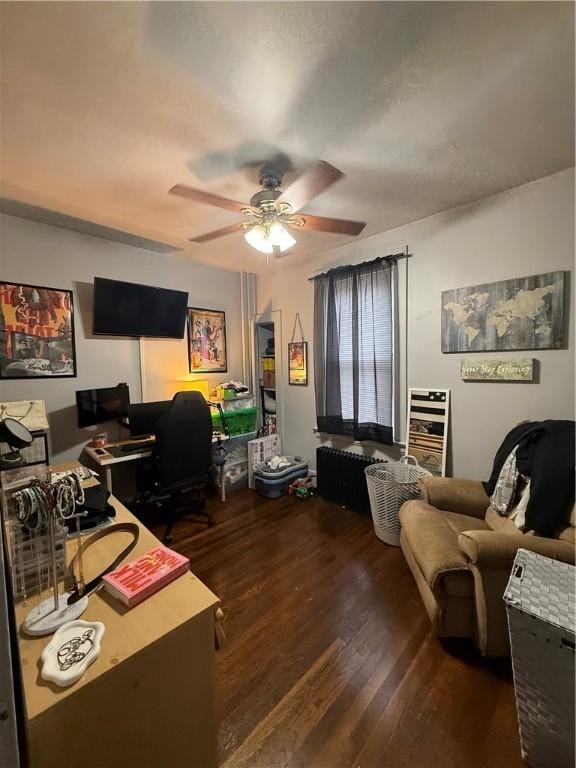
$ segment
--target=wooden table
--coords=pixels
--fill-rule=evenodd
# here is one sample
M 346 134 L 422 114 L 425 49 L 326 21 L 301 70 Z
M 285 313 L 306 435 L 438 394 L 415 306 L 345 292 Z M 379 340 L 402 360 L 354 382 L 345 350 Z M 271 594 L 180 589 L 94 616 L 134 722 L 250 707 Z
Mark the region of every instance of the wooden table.
M 113 493 L 112 478 L 112 466 L 129 462 L 138 461 L 149 458 L 152 454 L 153 450 L 153 441 L 148 445 L 142 445 L 140 450 L 127 451 L 124 455 L 116 456 L 106 449 L 111 448 L 116 448 L 136 442 L 141 443 L 141 439 L 129 439 L 121 441 L 107 443 L 106 447 L 102 448 L 97 448 L 87 445 L 83 449 L 86 454 L 99 466 L 103 468 L 105 473 L 105 482 L 108 492 Z M 246 435 L 235 435 L 230 438 L 217 432 L 213 434 L 212 443 L 216 444 L 220 441 L 226 441 L 230 439 L 241 438 L 256 433 L 246 433 Z M 226 497 L 225 493 L 224 470 L 224 466 L 220 467 L 221 501 L 225 503 Z
M 129 768 L 177 768 L 213 768 L 216 764 L 216 733 L 214 713 L 214 613 L 219 600 L 189 571 L 130 611 L 102 590 L 91 596 L 82 619 L 103 621 L 105 628 L 101 654 L 77 683 L 63 689 L 41 680 L 39 657 L 51 637 L 30 638 L 20 634 L 19 640 L 28 723 L 31 768 Z M 129 534 L 121 533 L 99 541 L 85 560 L 85 576 L 101 571 L 130 540 Z M 161 543 L 119 502 L 111 497 L 119 522 L 136 522 L 140 527 L 140 538 L 129 559 L 148 551 Z M 33 597 L 15 609 L 18 627 L 39 598 Z M 70 558 L 75 551 L 76 544 L 73 539 L 68 545 Z
M 112 465 L 142 460 L 148 458 L 152 455 L 152 443 L 148 446 L 143 445 L 141 450 L 136 450 L 128 452 L 121 456 L 115 456 L 106 449 L 109 447 L 115 448 L 124 445 L 128 445 L 134 441 L 126 440 L 107 444 L 106 448 L 95 448 L 87 445 L 84 449 L 86 453 L 93 461 L 104 469 L 105 475 L 105 482 L 108 492 L 113 493 L 112 482 Z

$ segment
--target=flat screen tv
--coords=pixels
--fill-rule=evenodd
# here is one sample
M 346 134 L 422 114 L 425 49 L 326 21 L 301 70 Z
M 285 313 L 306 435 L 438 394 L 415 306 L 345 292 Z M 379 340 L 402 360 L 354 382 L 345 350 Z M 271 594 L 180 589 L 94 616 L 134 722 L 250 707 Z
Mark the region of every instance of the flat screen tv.
M 94 281 L 93 334 L 144 337 L 175 338 L 183 338 L 185 329 L 187 310 L 188 296 L 185 292 L 96 277 Z
M 76 396 L 78 427 L 83 428 L 127 416 L 130 403 L 128 384 L 119 384 L 114 387 L 76 391 Z

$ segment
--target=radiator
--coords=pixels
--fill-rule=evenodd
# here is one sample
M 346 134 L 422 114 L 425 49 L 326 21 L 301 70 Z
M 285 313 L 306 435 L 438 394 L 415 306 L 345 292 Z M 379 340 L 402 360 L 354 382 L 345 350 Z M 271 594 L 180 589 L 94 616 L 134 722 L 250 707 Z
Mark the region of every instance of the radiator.
M 326 447 L 318 447 L 316 453 L 317 487 L 319 495 L 326 499 L 365 515 L 370 515 L 370 504 L 364 468 L 375 463 L 385 463 L 381 460 L 368 458 L 362 455 L 343 450 Z

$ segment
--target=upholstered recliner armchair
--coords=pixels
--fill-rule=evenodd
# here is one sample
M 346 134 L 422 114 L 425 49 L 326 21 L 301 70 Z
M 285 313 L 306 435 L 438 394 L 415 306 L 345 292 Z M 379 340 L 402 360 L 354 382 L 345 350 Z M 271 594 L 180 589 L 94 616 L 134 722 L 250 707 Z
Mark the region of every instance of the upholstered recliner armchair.
M 406 502 L 400 512 L 402 549 L 415 578 L 426 609 L 438 635 L 442 637 L 473 638 L 480 652 L 487 656 L 507 656 L 509 652 L 506 612 L 503 595 L 517 550 L 521 547 L 574 565 L 575 559 L 575 507 L 552 539 L 521 532 L 511 520 L 499 516 L 493 508 L 481 482 L 429 476 L 420 482 L 425 499 Z

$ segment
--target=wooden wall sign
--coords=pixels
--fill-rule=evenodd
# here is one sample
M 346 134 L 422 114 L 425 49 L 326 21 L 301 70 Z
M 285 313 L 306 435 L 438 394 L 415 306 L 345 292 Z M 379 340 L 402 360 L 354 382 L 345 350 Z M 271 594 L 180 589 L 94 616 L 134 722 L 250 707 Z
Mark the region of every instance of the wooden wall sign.
M 520 358 L 516 359 L 505 360 L 491 359 L 461 359 L 461 379 L 466 380 L 491 381 L 511 381 L 532 382 L 534 374 L 534 360 L 531 358 Z

